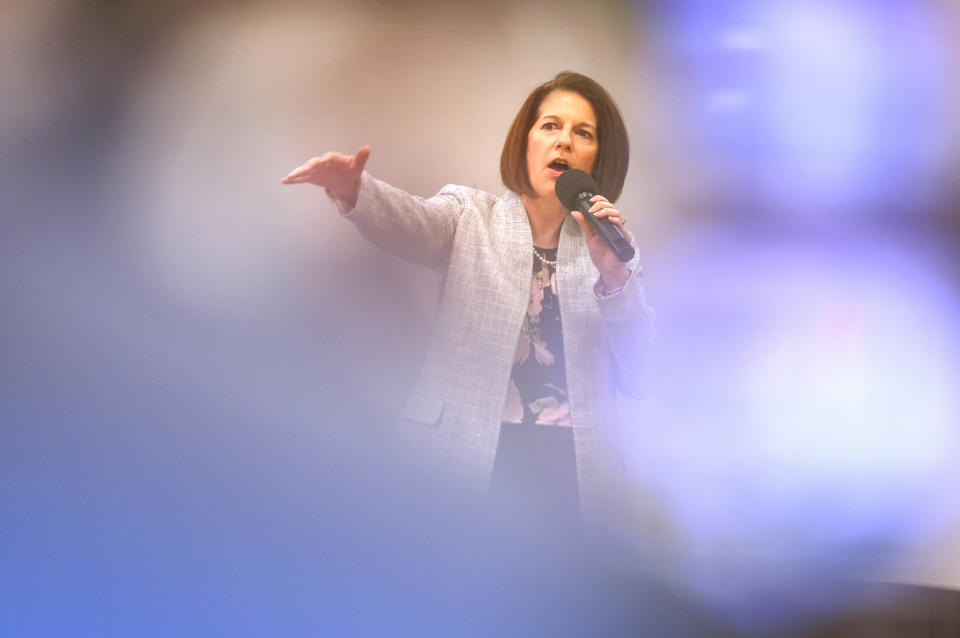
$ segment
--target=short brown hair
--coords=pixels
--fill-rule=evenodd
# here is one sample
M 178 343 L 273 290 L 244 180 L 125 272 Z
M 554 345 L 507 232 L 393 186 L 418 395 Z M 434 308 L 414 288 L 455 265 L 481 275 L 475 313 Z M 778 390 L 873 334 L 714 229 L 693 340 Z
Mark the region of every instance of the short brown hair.
M 597 119 L 598 152 L 593 166 L 592 175 L 597 182 L 601 194 L 612 202 L 616 201 L 622 190 L 629 162 L 629 143 L 625 126 L 617 105 L 609 94 L 600 84 L 588 77 L 571 71 L 562 71 L 551 80 L 540 85 L 531 92 L 517 114 L 507 134 L 501 156 L 500 168 L 501 178 L 506 187 L 515 192 L 535 197 L 526 165 L 527 137 L 530 130 L 539 115 L 539 109 L 544 99 L 555 91 L 567 91 L 579 94 L 590 103 Z

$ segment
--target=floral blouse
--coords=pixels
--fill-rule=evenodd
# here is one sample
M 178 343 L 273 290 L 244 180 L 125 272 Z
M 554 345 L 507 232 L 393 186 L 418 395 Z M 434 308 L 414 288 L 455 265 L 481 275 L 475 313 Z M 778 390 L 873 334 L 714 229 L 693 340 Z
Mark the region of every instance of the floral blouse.
M 556 290 L 555 268 L 535 257 L 528 306 L 515 352 L 511 376 L 502 418 L 502 422 L 548 425 L 571 426 L 567 393 L 560 312 Z M 536 249 L 549 261 L 556 261 L 557 249 Z

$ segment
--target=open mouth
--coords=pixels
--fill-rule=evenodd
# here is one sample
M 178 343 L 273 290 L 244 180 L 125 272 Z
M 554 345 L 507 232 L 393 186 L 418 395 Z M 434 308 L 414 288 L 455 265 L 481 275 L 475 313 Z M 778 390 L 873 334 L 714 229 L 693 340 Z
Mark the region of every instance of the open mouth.
M 561 173 L 569 168 L 569 166 L 567 162 L 561 159 L 556 159 L 549 163 L 547 168 L 557 171 Z

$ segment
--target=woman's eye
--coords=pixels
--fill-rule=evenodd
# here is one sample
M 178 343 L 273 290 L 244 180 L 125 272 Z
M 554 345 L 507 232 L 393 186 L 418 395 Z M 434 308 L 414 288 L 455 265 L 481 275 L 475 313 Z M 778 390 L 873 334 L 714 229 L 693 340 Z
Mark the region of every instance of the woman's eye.
M 556 127 L 555 123 L 551 122 L 548 122 L 544 123 L 542 128 L 546 130 L 552 130 Z
M 578 133 L 580 136 L 586 139 L 592 139 L 592 133 L 586 130 L 579 130 Z

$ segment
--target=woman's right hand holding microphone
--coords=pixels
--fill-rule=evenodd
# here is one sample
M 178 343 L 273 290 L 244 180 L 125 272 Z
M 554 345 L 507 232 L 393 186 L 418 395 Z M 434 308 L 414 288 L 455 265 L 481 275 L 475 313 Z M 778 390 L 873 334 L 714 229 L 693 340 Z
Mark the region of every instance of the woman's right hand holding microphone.
M 359 191 L 360 178 L 370 154 L 370 146 L 363 146 L 352 156 L 334 152 L 329 152 L 320 157 L 314 157 L 292 171 L 281 182 L 285 184 L 309 183 L 326 188 L 331 196 L 345 203 L 348 209 L 355 206 Z

